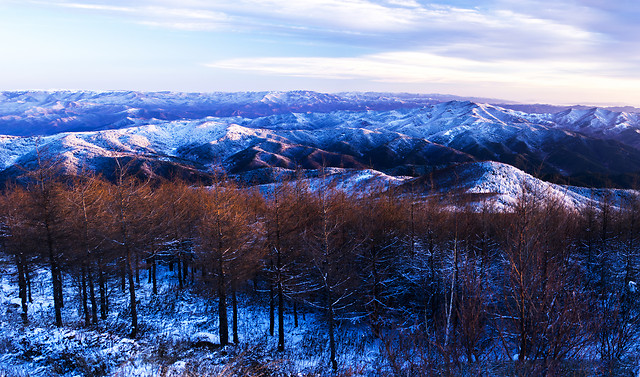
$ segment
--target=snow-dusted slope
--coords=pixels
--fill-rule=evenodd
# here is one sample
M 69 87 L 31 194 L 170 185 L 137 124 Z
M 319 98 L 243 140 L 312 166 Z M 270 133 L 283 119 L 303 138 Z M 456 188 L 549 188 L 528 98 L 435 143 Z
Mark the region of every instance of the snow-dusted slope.
M 496 162 L 487 161 L 475 163 L 462 164 L 436 173 L 435 178 L 428 187 L 431 191 L 442 194 L 447 193 L 455 193 L 454 197 L 467 198 L 469 204 L 473 207 L 478 208 L 488 203 L 494 208 L 501 209 L 508 209 L 514 206 L 518 200 L 526 196 L 548 200 L 554 200 L 566 207 L 578 210 L 586 206 L 593 205 L 596 209 L 604 196 L 608 195 L 611 204 L 618 206 L 623 206 L 625 200 L 640 194 L 636 191 L 630 190 L 600 189 L 593 189 L 548 183 L 509 165 Z
M 36 147 L 67 156 L 70 164 L 80 165 L 90 158 L 132 155 L 181 159 L 188 163 L 225 165 L 235 172 L 270 166 L 293 168 L 297 165 L 312 169 L 327 162 L 330 166 L 360 168 L 395 169 L 398 174 L 406 174 L 415 168 L 441 166 L 454 162 L 467 162 L 475 159 L 501 161 L 529 171 L 542 167 L 542 173 L 568 175 L 584 172 L 611 173 L 619 174 L 640 171 L 640 150 L 560 127 L 549 115 L 527 114 L 490 105 L 454 101 L 417 108 L 386 111 L 347 111 L 286 113 L 254 118 L 236 116 L 173 120 L 140 118 L 130 109 L 125 111 L 128 121 L 122 127 L 27 138 L 4 137 L 0 142 L 0 166 L 7 167 L 16 162 L 23 164 L 34 156 Z M 133 104 L 175 101 L 179 108 L 186 109 L 191 95 L 162 94 L 167 98 L 147 97 L 138 93 L 104 94 L 81 92 L 68 94 L 73 104 L 108 103 L 121 107 L 127 99 Z M 290 93 L 266 93 L 226 94 L 227 100 L 287 103 L 293 106 L 302 99 L 324 101 L 320 94 Z M 19 108 L 30 100 L 66 112 L 76 111 L 70 103 L 60 104 L 59 94 L 34 93 L 13 98 L 12 106 Z M 46 108 L 36 107 L 24 111 L 39 120 Z M 636 130 L 634 114 L 625 114 L 630 123 L 624 128 Z M 2 105 L 9 108 L 9 98 Z
M 412 179 L 412 177 L 402 176 L 391 176 L 375 170 L 369 169 L 356 170 L 352 169 L 334 168 L 327 168 L 327 169 L 307 171 L 306 175 L 298 180 L 301 186 L 313 191 L 319 191 L 329 189 L 335 189 L 353 193 L 370 193 L 376 190 L 384 191 L 390 188 L 396 187 L 401 185 Z M 272 183 L 258 185 L 259 189 L 267 194 L 273 191 L 275 184 Z
M 89 131 L 118 128 L 141 124 L 156 119 L 169 120 L 188 119 L 192 120 L 212 116 L 220 117 L 237 116 L 252 118 L 294 112 L 329 112 L 339 110 L 357 111 L 414 108 L 458 98 L 454 96 L 410 94 L 368 93 L 348 93 L 330 94 L 307 91 L 278 92 L 196 93 L 119 91 L 115 92 L 65 91 L 48 92 L 39 91 L 24 91 L 20 92 L 0 92 L 0 133 L 20 136 L 47 135 L 70 131 Z
M 236 124 L 232 119 L 219 120 L 213 119 L 194 121 L 156 122 L 142 126 L 111 130 L 88 132 L 64 133 L 49 136 L 24 138 L 4 136 L 0 138 L 0 167 L 6 168 L 15 163 L 25 163 L 39 151 L 48 155 L 73 155 L 80 164 L 96 157 L 149 156 L 164 157 L 178 157 L 178 149 L 191 144 L 208 144 L 215 145 L 222 159 L 247 147 L 252 140 L 267 137 L 268 131 L 249 129 Z
M 0 132 L 8 135 L 0 137 L 0 179 L 17 176 L 22 171 L 14 165 L 32 167 L 38 153 L 61 159 L 69 173 L 88 168 L 108 174 L 116 157 L 143 159 L 147 169 L 153 170 L 156 163 L 165 167 L 176 166 L 206 174 L 219 169 L 242 176 L 259 169 L 317 169 L 323 166 L 361 170 L 372 169 L 390 176 L 419 175 L 455 164 L 488 161 L 500 162 L 539 176 L 570 177 L 573 182 L 604 184 L 611 181 L 621 186 L 628 185 L 640 171 L 640 115 L 600 109 L 573 109 L 549 114 L 529 113 L 507 109 L 499 106 L 467 101 L 442 102 L 443 96 L 373 93 L 349 93 L 332 94 L 298 91 L 290 92 L 213 93 L 69 92 L 0 92 Z M 19 136 L 34 133 L 43 136 Z M 262 174 L 262 181 L 271 174 Z
M 463 206 L 475 210 L 480 210 L 485 206 L 497 210 L 510 210 L 524 197 L 540 200 L 552 200 L 569 209 L 580 210 L 587 206 L 598 208 L 605 195 L 612 206 L 624 206 L 627 201 L 640 195 L 639 191 L 612 189 L 595 189 L 548 183 L 509 165 L 497 162 L 485 161 L 459 164 L 435 172 L 428 177 L 391 176 L 371 169 L 357 170 L 351 169 L 329 168 L 322 171 L 316 170 L 307 172 L 305 177 L 299 179 L 301 185 L 313 191 L 319 191 L 333 188 L 353 193 L 370 193 L 374 190 L 382 191 L 399 188 L 401 192 L 428 197 L 436 196 L 448 200 L 455 206 Z M 268 194 L 273 190 L 274 183 L 258 185 L 259 189 Z M 281 170 L 278 174 L 287 174 Z
M 208 116 L 224 117 L 241 116 L 252 119 L 277 114 L 304 113 L 326 113 L 340 110 L 351 111 L 382 111 L 416 109 L 437 105 L 436 109 L 427 109 L 434 117 L 438 118 L 440 127 L 459 115 L 459 111 L 454 111 L 450 114 L 441 113 L 451 107 L 438 105 L 453 100 L 462 100 L 456 96 L 435 95 L 379 93 L 343 93 L 331 94 L 308 91 L 277 92 L 199 93 L 120 91 L 116 92 L 64 91 L 49 92 L 41 91 L 24 91 L 20 92 L 0 92 L 0 134 L 28 136 L 36 134 L 45 135 L 68 131 L 88 131 L 137 125 L 157 119 L 167 120 L 190 119 L 201 119 Z M 526 122 L 542 125 L 556 125 L 561 128 L 576 131 L 585 130 L 602 131 L 602 129 L 639 128 L 640 114 L 628 113 L 599 109 L 571 108 L 561 112 L 543 114 L 519 112 L 496 106 L 480 105 L 463 101 L 458 106 L 466 108 L 464 116 L 511 123 Z M 491 100 L 474 99 L 474 103 L 480 103 Z
M 615 112 L 599 108 L 593 108 L 591 109 L 571 109 L 554 114 L 547 114 L 542 117 L 551 121 L 558 128 L 582 133 L 589 136 L 615 140 L 625 144 L 633 146 L 637 148 L 640 147 L 640 113 Z

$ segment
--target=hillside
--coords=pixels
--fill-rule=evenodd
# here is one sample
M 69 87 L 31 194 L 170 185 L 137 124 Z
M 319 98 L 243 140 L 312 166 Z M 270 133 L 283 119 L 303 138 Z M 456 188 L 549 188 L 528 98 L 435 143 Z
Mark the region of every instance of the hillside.
M 640 115 L 603 109 L 572 108 L 552 113 L 529 113 L 471 101 L 446 101 L 448 96 L 375 93 L 349 93 L 331 94 L 299 91 L 290 92 L 215 93 L 67 92 L 3 92 L 0 96 L 0 153 L 0 180 L 14 179 L 35 166 L 39 156 L 59 161 L 67 175 L 91 169 L 109 177 L 118 163 L 135 160 L 131 172 L 149 176 L 181 176 L 192 181 L 206 181 L 222 170 L 249 183 L 264 183 L 273 178 L 272 169 L 318 169 L 324 167 L 355 169 L 371 169 L 390 176 L 418 176 L 438 171 L 444 174 L 450 166 L 481 161 L 493 161 L 510 165 L 531 175 L 557 183 L 604 187 L 633 188 L 640 169 Z

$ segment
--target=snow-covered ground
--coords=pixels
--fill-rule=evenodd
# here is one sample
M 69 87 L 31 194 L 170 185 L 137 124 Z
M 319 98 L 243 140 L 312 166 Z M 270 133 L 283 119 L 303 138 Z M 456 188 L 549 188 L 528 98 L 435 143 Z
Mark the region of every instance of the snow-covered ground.
M 425 192 L 426 196 L 451 194 L 468 199 L 465 203 L 465 209 L 480 210 L 486 206 L 499 211 L 510 211 L 523 195 L 531 195 L 544 200 L 553 200 L 567 208 L 579 211 L 588 206 L 597 209 L 602 201 L 606 198 L 612 206 L 622 208 L 640 194 L 634 190 L 608 189 L 596 189 L 548 183 L 507 164 L 490 161 L 483 162 L 461 164 L 455 167 L 453 172 L 444 179 L 434 183 L 434 187 Z M 410 184 L 417 179 L 409 176 L 391 176 L 372 169 L 361 170 L 334 168 L 328 168 L 323 171 L 307 171 L 307 177 L 300 178 L 300 184 L 314 191 L 332 188 L 355 194 L 368 194 L 376 190 L 384 191 L 388 189 Z M 264 184 L 258 186 L 261 191 L 267 193 L 273 190 L 274 184 Z
M 598 208 L 605 197 L 609 200 L 609 204 L 615 207 L 623 207 L 630 200 L 637 197 L 640 193 L 634 190 L 608 189 L 599 189 L 553 184 L 538 179 L 510 165 L 491 161 L 459 165 L 455 175 L 457 182 L 440 190 L 443 194 L 452 189 L 462 194 L 480 194 L 482 199 L 471 203 L 473 207 L 478 208 L 488 204 L 495 209 L 509 211 L 523 195 L 530 195 L 542 199 L 555 201 L 570 209 L 580 210 L 588 206 Z
M 139 303 L 140 336 L 134 340 L 127 338 L 129 322 L 127 294 L 121 291 L 119 284 L 110 286 L 110 312 L 107 321 L 100 320 L 97 326 L 85 327 L 76 282 L 65 276 L 65 304 L 63 313 L 64 327 L 58 329 L 52 325 L 54 319 L 49 275 L 46 271 L 40 270 L 33 274 L 32 290 L 33 302 L 29 304 L 29 324 L 23 325 L 21 318 L 15 270 L 6 257 L 2 256 L 0 283 L 0 376 L 219 376 L 246 375 L 259 372 L 268 375 L 329 375 L 328 340 L 322 316 L 308 308 L 299 308 L 299 326 L 295 329 L 290 306 L 285 317 L 286 352 L 277 352 L 277 320 L 275 336 L 269 336 L 268 295 L 259 288 L 258 292 L 248 291 L 239 295 L 239 344 L 216 349 L 194 346 L 199 341 L 218 342 L 217 299 L 206 292 L 199 292 L 195 284 L 179 291 L 176 277 L 165 265 L 160 266 L 159 275 L 160 293 L 156 296 L 152 295 L 145 273 L 141 271 L 141 283 L 137 288 Z M 342 371 L 360 371 L 354 375 L 370 374 L 383 367 L 379 354 L 380 346 L 372 339 L 366 326 L 345 322 L 338 329 L 338 359 Z

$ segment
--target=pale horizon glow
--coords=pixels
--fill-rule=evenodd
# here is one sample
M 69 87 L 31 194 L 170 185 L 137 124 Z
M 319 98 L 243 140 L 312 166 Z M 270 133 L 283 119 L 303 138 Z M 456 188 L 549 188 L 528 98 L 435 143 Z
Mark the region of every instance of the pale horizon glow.
M 0 61 L 0 90 L 59 89 L 207 92 L 222 91 L 311 90 L 323 92 L 362 91 L 436 93 L 491 98 L 530 103 L 640 106 L 640 7 L 635 0 L 622 0 L 609 4 L 596 0 L 561 0 L 551 3 L 540 0 L 444 0 L 440 1 L 404 0 L 181 0 L 36 0 L 0 0 L 0 36 L 3 42 L 3 57 Z

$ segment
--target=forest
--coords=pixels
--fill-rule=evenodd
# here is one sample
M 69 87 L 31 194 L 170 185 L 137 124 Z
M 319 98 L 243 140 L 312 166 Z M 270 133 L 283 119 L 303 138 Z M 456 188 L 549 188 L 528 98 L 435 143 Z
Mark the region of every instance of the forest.
M 566 208 L 562 202 L 523 182 L 518 200 L 508 210 L 496 211 L 489 203 L 481 208 L 467 206 L 452 195 L 429 195 L 417 189 L 372 188 L 361 192 L 345 192 L 331 187 L 311 188 L 301 180 L 285 179 L 264 187 L 248 187 L 223 176 L 203 186 L 176 179 L 151 180 L 128 174 L 124 166 L 109 180 L 88 173 L 61 178 L 54 165 L 42 166 L 5 187 L 0 198 L 0 247 L 14 268 L 20 301 L 18 321 L 27 328 L 32 319 L 33 277 L 38 270 L 46 270 L 50 277 L 46 293 L 54 301 L 49 323 L 57 328 L 69 325 L 62 309 L 67 305 L 77 305 L 84 328 L 97 327 L 112 315 L 111 290 L 119 290 L 128 298 L 126 336 L 138 339 L 144 319 L 138 292 L 145 286 L 155 295 L 163 294 L 161 267 L 169 267 L 177 276 L 177 290 L 195 292 L 215 307 L 219 343 L 201 342 L 197 346 L 213 349 L 238 346 L 249 336 L 237 327 L 244 313 L 239 302 L 255 295 L 266 301 L 265 318 L 269 317 L 269 336 L 277 340 L 276 354 L 287 350 L 285 318 L 298 326 L 303 313 L 316 313 L 327 345 L 326 368 L 347 375 L 359 375 L 339 360 L 346 341 L 337 328 L 352 323 L 374 339 L 385 362 L 379 373 L 396 376 L 481 375 L 632 375 L 637 372 L 640 325 L 637 282 L 640 266 L 640 197 L 620 198 L 606 195 L 577 209 Z

